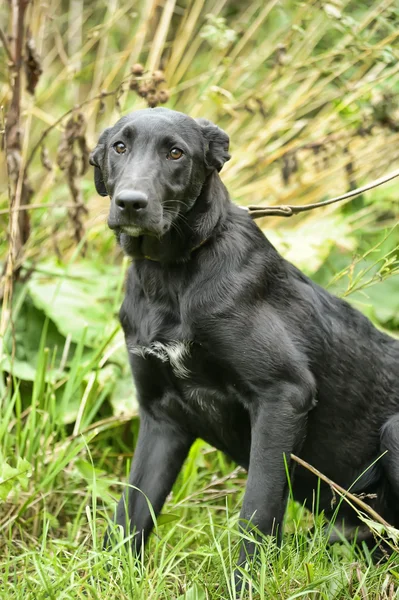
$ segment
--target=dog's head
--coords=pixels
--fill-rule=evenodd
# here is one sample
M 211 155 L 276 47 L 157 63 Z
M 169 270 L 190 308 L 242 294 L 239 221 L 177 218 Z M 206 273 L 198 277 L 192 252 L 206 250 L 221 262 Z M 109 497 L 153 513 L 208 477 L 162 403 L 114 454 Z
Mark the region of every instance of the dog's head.
M 108 220 L 109 227 L 117 232 L 134 237 L 145 235 L 160 237 L 170 230 L 174 222 L 193 207 L 209 174 L 213 171 L 219 171 L 230 157 L 228 152 L 229 140 L 227 134 L 206 119 L 195 120 L 185 114 L 162 108 L 140 110 L 123 117 L 112 127 L 108 128 L 102 133 L 97 146 L 91 154 L 90 161 L 95 168 L 95 185 L 98 193 L 103 196 L 110 196 L 111 202 Z

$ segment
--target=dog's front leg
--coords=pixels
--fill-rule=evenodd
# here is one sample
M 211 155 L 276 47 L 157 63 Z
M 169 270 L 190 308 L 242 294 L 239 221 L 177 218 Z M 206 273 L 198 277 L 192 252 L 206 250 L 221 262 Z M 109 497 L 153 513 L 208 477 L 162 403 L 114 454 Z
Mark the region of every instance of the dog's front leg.
M 240 515 L 240 528 L 248 532 L 255 526 L 263 535 L 274 535 L 280 541 L 282 532 L 282 524 L 288 496 L 288 487 L 286 463 L 290 469 L 290 454 L 301 447 L 305 435 L 307 414 L 310 405 L 309 394 L 302 385 L 280 384 L 266 391 L 250 409 L 251 425 L 251 445 L 247 484 L 242 509 Z M 242 544 L 238 565 L 241 566 L 256 553 L 256 543 L 245 540 Z M 237 587 L 240 587 L 240 576 L 237 571 Z
M 141 415 L 139 436 L 135 451 L 129 478 L 129 486 L 118 503 L 115 521 L 124 528 L 125 534 L 135 533 L 131 543 L 134 551 L 138 553 L 148 537 L 153 527 L 153 520 L 149 506 L 151 504 L 153 512 L 158 515 L 162 508 L 166 498 L 170 492 L 177 476 L 187 455 L 193 438 L 169 421 L 158 421 L 143 411 Z M 108 530 L 104 542 L 105 547 L 110 545 L 111 534 Z

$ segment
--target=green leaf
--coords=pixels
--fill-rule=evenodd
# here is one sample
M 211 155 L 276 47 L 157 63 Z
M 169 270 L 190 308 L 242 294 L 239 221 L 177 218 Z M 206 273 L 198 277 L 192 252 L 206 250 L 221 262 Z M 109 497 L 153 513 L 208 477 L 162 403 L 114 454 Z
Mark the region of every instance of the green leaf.
M 304 565 L 308 584 L 311 584 L 314 579 L 314 564 L 312 563 L 305 562 Z
M 195 583 L 193 586 L 189 588 L 186 593 L 178 597 L 176 600 L 206 600 L 206 594 L 204 589 Z
M 81 459 L 78 459 L 75 464 L 81 476 L 86 480 L 88 489 L 98 498 L 100 498 L 106 502 L 113 500 L 110 494 L 110 483 L 108 479 L 104 479 L 106 472 L 96 468 L 90 463 Z
M 390 538 L 397 544 L 399 540 L 399 530 L 391 526 L 386 527 L 382 524 L 375 521 L 367 518 L 363 516 L 358 517 L 365 523 L 367 524 L 370 529 L 376 531 L 379 535 L 384 536 L 384 535 Z
M 11 337 L 7 340 L 6 352 L 0 362 L 0 370 L 11 373 L 18 378 L 27 381 L 35 381 L 37 368 L 40 362 L 43 358 L 40 354 L 39 341 L 42 335 L 43 327 L 46 317 L 43 311 L 37 309 L 29 298 L 24 303 L 18 314 L 18 318 L 14 320 L 15 355 L 11 361 L 12 349 L 12 342 Z M 60 362 L 65 344 L 65 338 L 59 332 L 54 324 L 50 321 L 48 324 L 46 338 L 46 346 L 51 348 L 51 353 L 55 352 L 56 356 L 56 364 Z M 46 381 L 55 380 L 59 378 L 62 374 L 59 369 L 47 369 L 45 375 Z M 74 349 L 74 343 L 70 348 L 70 354 Z
M 293 229 L 263 230 L 268 238 L 284 257 L 309 275 L 313 275 L 321 266 L 330 254 L 332 248 L 336 246 L 336 240 L 339 239 L 340 247 L 348 251 L 353 251 L 355 244 L 354 239 L 350 232 L 350 227 L 340 214 L 324 216 L 323 221 L 310 218 L 301 222 Z
M 0 364 L 0 370 L 8 373 L 12 373 L 16 378 L 26 381 L 34 381 L 36 374 L 36 369 L 34 365 L 26 361 L 22 361 L 17 359 L 11 360 L 9 356 L 4 356 Z
M 9 494 L 12 488 L 13 487 L 12 482 L 8 481 L 7 482 L 3 482 L 0 476 L 0 501 L 6 501 Z
M 116 268 L 96 266 L 88 261 L 84 261 L 71 267 L 71 275 L 50 262 L 40 266 L 42 271 L 34 273 L 28 284 L 29 293 L 36 307 L 43 311 L 56 325 L 59 332 L 66 336 L 70 335 L 75 344 L 80 341 L 83 329 L 87 327 L 86 345 L 93 347 L 115 327 L 117 320 L 113 315 L 115 300 L 119 278 Z
M 75 462 L 75 465 L 82 476 L 87 481 L 91 483 L 93 480 L 106 474 L 106 472 L 95 467 L 90 463 L 81 459 L 80 459 Z
M 377 282 L 363 290 L 355 293 L 347 298 L 351 302 L 368 305 L 373 308 L 373 311 L 378 321 L 383 324 L 390 322 L 396 327 L 399 326 L 399 276 L 392 276 L 381 282 Z
M 157 519 L 157 524 L 158 526 L 173 522 L 180 519 L 179 515 L 174 514 L 170 513 L 162 513 Z
M 28 490 L 29 479 L 32 475 L 33 469 L 31 463 L 24 458 L 18 456 L 17 465 L 17 469 L 19 473 L 18 480 L 21 486 L 24 490 Z
M 128 415 L 133 417 L 138 415 L 138 403 L 134 386 L 131 375 L 128 371 L 124 377 L 120 376 L 114 385 L 110 401 L 113 408 L 113 414 L 116 416 L 124 416 Z
M 5 501 L 11 491 L 15 486 L 19 473 L 18 469 L 11 467 L 7 462 L 3 462 L 0 467 L 0 500 Z

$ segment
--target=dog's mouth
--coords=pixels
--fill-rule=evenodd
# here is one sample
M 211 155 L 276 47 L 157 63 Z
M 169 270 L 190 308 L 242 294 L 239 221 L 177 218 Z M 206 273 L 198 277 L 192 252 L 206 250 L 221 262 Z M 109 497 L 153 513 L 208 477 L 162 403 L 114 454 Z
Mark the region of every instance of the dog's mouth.
M 116 226 L 109 227 L 113 230 L 116 235 L 119 236 L 122 234 L 128 235 L 130 237 L 137 238 L 145 236 L 156 237 L 158 238 L 162 236 L 162 232 L 149 229 L 134 225 L 120 225 Z
M 170 224 L 165 222 L 152 225 L 142 225 L 132 223 L 128 224 L 115 223 L 111 221 L 108 221 L 108 225 L 110 229 L 114 231 L 117 236 L 124 234 L 134 238 L 137 238 L 143 236 L 148 236 L 160 238 L 170 229 Z
M 146 233 L 142 228 L 135 226 L 129 225 L 131 226 L 126 226 L 120 227 L 120 232 L 128 235 L 132 237 L 138 237 L 142 235 L 145 235 Z
M 165 215 L 160 208 L 156 206 L 149 210 L 145 209 L 139 210 L 126 210 L 113 204 L 111 207 L 107 222 L 108 226 L 117 236 L 123 235 L 135 238 L 147 236 L 160 238 L 168 232 L 172 225 L 173 215 L 168 213 Z M 119 214 L 125 212 L 127 214 Z

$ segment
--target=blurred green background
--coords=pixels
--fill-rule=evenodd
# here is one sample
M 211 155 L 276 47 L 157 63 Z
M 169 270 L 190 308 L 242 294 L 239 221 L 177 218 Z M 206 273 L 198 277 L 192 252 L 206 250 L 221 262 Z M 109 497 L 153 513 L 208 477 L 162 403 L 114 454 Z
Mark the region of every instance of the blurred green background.
M 233 199 L 240 204 L 303 204 L 322 200 L 360 186 L 399 167 L 399 5 L 397 1 L 296 1 L 166 0 L 35 1 L 27 3 L 24 55 L 26 66 L 20 102 L 21 148 L 19 170 L 6 169 L 7 136 L 0 161 L 0 260 L 3 273 L 0 372 L 0 529 L 4 534 L 3 576 L 9 577 L 11 563 L 18 583 L 34 547 L 62 536 L 72 544 L 82 543 L 85 503 L 100 499 L 108 511 L 119 492 L 108 477 L 125 474 L 124 457 L 131 457 L 137 426 L 137 405 L 117 316 L 128 264 L 106 226 L 108 199 L 96 195 L 87 159 L 102 130 L 127 112 L 148 106 L 161 105 L 216 122 L 230 135 L 232 158 L 221 173 Z M 283 255 L 319 283 L 354 304 L 380 328 L 399 335 L 399 179 L 347 202 L 288 219 L 272 217 L 257 222 Z M 209 468 L 223 477 L 233 467 L 200 443 L 183 472 L 185 490 L 200 489 Z M 20 178 L 30 205 L 18 223 L 21 244 L 10 237 L 10 200 L 14 187 L 11 170 Z M 14 89 L 4 44 L 0 46 L 0 84 L 1 124 L 6 121 Z M 0 16 L 0 26 L 12 51 L 13 2 Z M 242 480 L 229 496 L 232 507 L 240 503 Z M 153 596 L 147 588 L 141 597 L 177 597 L 175 590 Z M 31 565 L 31 580 L 43 586 L 36 567 Z M 12 543 L 20 544 L 21 564 L 16 558 Z M 11 247 L 14 252 L 11 272 L 6 270 Z M 20 583 L 21 597 L 29 592 Z

